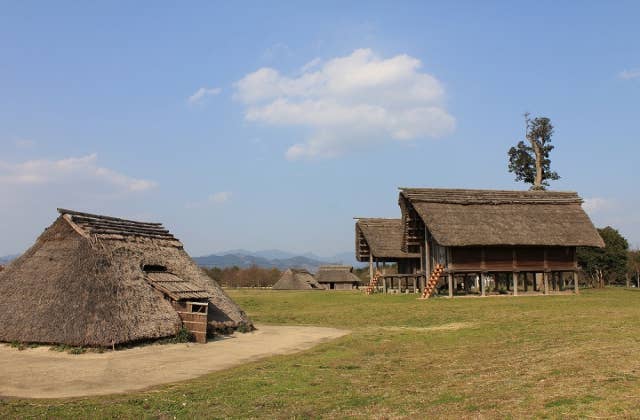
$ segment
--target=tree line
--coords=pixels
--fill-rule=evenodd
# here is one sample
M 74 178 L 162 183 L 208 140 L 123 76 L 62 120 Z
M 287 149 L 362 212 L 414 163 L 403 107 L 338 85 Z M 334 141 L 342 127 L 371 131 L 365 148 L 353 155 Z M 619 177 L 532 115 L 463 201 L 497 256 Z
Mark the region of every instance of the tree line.
M 587 283 L 593 287 L 603 287 L 614 284 L 638 287 L 640 280 L 640 250 L 631 250 L 627 240 L 614 228 L 608 226 L 597 230 L 605 243 L 605 248 L 594 248 L 590 247 L 578 248 L 577 253 L 578 262 L 582 269 Z
M 276 268 L 262 268 L 254 265 L 248 268 L 242 268 L 235 266 L 227 268 L 204 268 L 205 272 L 221 286 L 233 288 L 242 287 L 271 287 L 278 281 L 282 274 L 280 270 Z

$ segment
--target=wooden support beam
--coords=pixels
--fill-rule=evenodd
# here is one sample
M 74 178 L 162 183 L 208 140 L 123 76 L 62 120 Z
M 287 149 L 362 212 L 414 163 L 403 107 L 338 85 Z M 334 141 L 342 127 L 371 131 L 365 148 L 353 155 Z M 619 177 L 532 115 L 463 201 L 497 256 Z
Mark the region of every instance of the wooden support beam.
M 449 298 L 453 298 L 453 275 L 454 274 L 450 273 L 448 275 L 448 290 Z
M 480 276 L 480 282 L 481 292 L 481 296 L 486 296 L 486 290 L 485 277 L 485 273 L 481 273 Z
M 512 273 L 513 279 L 513 296 L 518 296 L 518 278 L 519 274 L 518 272 L 514 272 Z
M 549 273 L 545 271 L 543 274 L 544 290 L 544 294 L 547 295 L 549 294 Z
M 578 278 L 579 280 L 578 272 L 576 271 L 573 272 L 574 291 L 575 294 L 579 294 L 579 285 Z
M 425 225 L 425 236 L 424 240 L 425 254 L 425 265 L 424 267 L 425 271 L 425 275 L 428 277 L 431 273 L 432 269 L 431 264 L 431 253 L 429 247 L 429 234 L 427 229 Z
M 371 253 L 370 252 L 369 259 L 369 265 L 370 283 L 373 281 L 374 274 L 373 271 L 373 257 Z

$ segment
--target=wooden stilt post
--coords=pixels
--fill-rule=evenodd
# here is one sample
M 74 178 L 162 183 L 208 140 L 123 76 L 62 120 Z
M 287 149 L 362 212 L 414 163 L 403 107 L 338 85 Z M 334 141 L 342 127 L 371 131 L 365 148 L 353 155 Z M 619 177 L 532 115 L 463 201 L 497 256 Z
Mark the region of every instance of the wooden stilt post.
M 486 296 L 486 292 L 485 277 L 485 273 L 481 273 L 480 276 L 480 282 L 481 292 L 481 296 Z
M 428 232 L 425 225 L 425 241 L 424 245 L 425 249 L 425 263 L 424 267 L 425 271 L 425 276 L 427 279 L 430 275 L 432 270 L 431 263 L 431 256 L 429 248 L 428 237 Z
M 576 271 L 573 272 L 574 291 L 575 294 L 579 294 L 579 283 L 578 278 L 579 280 L 578 272 Z
M 373 258 L 372 254 L 370 254 L 369 259 L 369 265 L 370 283 L 373 281 L 374 274 L 373 271 Z
M 513 281 L 513 296 L 517 296 L 518 294 L 518 279 L 519 273 L 515 272 L 512 273 Z
M 453 298 L 453 275 L 454 274 L 450 273 L 448 275 L 448 290 L 449 298 Z
M 417 285 L 417 278 L 415 277 L 413 277 L 413 293 L 417 293 L 418 292 Z
M 543 274 L 544 290 L 544 294 L 547 295 L 549 294 L 549 274 L 548 272 L 544 272 Z

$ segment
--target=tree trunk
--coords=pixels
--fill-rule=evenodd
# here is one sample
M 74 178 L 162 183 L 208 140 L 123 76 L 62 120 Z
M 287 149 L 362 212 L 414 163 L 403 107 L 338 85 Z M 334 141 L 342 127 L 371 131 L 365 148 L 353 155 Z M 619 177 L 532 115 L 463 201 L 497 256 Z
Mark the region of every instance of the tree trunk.
M 534 189 L 538 190 L 542 188 L 543 175 L 542 160 L 542 151 L 540 146 L 537 141 L 533 140 L 531 143 L 535 154 L 535 160 L 536 174 L 534 184 Z

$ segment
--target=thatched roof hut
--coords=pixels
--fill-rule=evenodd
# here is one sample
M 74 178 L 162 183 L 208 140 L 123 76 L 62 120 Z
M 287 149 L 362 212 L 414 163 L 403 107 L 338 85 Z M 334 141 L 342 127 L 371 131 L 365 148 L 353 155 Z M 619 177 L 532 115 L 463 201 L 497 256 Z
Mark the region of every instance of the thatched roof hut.
M 307 269 L 300 269 L 290 268 L 285 271 L 277 282 L 273 285 L 272 289 L 277 290 L 324 290 L 324 287 L 318 283 L 313 275 Z
M 402 250 L 424 254 L 425 272 L 436 276 L 447 274 L 449 296 L 453 296 L 457 276 L 463 278 L 465 290 L 470 289 L 467 280 L 469 275 L 480 277 L 481 294 L 485 294 L 486 277 L 499 274 L 503 282 L 506 277 L 513 280 L 506 283 L 507 290 L 512 287 L 514 295 L 518 292 L 519 283 L 524 282 L 525 292 L 528 287 L 526 272 L 544 277 L 544 289 L 547 293 L 549 278 L 557 285 L 568 274 L 573 276 L 574 289 L 578 288 L 576 277 L 579 270 L 575 249 L 580 246 L 604 247 L 604 242 L 581 206 L 583 200 L 574 192 L 481 190 L 419 188 L 400 188 L 399 203 L 403 217 L 402 221 L 403 233 Z M 435 284 L 426 288 L 426 296 L 433 291 Z
M 364 262 L 368 262 L 371 255 L 375 261 L 386 262 L 394 262 L 400 259 L 420 258 L 420 254 L 416 252 L 406 252 L 402 250 L 403 234 L 403 226 L 402 219 L 370 218 L 358 218 L 355 225 L 356 233 L 356 257 L 358 261 Z
M 574 192 L 477 190 L 457 189 L 413 188 L 401 188 L 399 202 L 404 217 L 403 250 L 412 242 L 412 236 L 420 235 L 420 232 L 414 232 L 416 216 L 423 222 L 434 239 L 442 246 L 494 246 L 498 245 L 559 246 L 590 246 L 603 247 L 604 243 L 587 215 L 581 207 L 582 199 Z
M 369 262 L 370 279 L 373 277 L 373 264 L 377 264 L 397 263 L 397 272 L 403 274 L 414 273 L 421 268 L 421 257 L 419 252 L 407 252 L 402 249 L 403 241 L 403 219 L 369 218 L 358 218 L 355 225 L 356 251 L 356 257 L 358 261 L 365 262 Z
M 159 223 L 148 223 L 59 209 L 60 217 L 41 235 L 33 246 L 0 273 L 0 341 L 13 341 L 43 343 L 60 343 L 77 346 L 105 346 L 171 336 L 176 334 L 182 325 L 191 330 L 199 341 L 206 340 L 206 330 L 218 327 L 236 327 L 242 324 L 250 324 L 248 317 L 224 292 L 221 288 L 200 269 L 184 250 L 181 242 Z
M 325 289 L 332 290 L 346 290 L 357 289 L 360 283 L 360 279 L 353 273 L 353 267 L 344 265 L 327 265 L 319 267 L 319 270 L 315 277 L 318 283 L 322 285 Z

